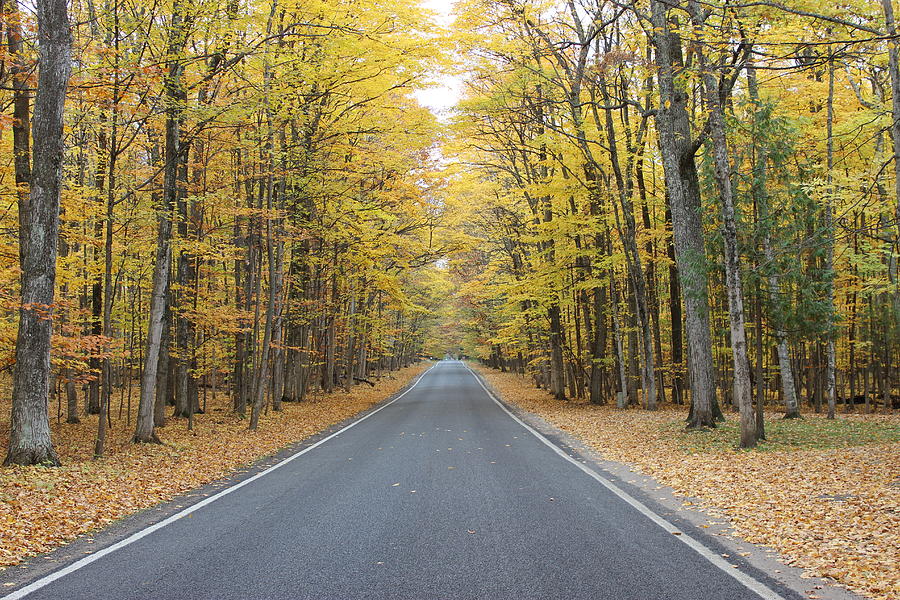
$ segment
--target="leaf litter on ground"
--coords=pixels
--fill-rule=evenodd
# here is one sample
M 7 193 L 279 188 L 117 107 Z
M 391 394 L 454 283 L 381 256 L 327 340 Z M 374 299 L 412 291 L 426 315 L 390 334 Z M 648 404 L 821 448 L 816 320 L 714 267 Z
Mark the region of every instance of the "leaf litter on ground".
M 185 419 L 169 419 L 166 427 L 157 430 L 165 444 L 131 444 L 133 426 L 119 420 L 108 433 L 106 456 L 96 460 L 91 458 L 98 417 L 82 417 L 81 424 L 52 423 L 53 439 L 63 465 L 59 468 L 6 466 L 0 470 L 0 567 L 14 566 L 27 557 L 49 551 L 81 535 L 98 529 L 129 515 L 221 478 L 257 460 L 355 415 L 397 392 L 428 366 L 420 363 L 384 377 L 373 387 L 356 385 L 348 392 L 340 390 L 300 402 L 285 402 L 281 412 L 270 411 L 261 417 L 258 431 L 249 433 L 246 420 L 230 411 L 230 397 L 221 393 L 216 403 L 209 402 L 207 413 L 195 415 L 194 431 L 187 431 Z M 0 447 L 7 447 L 9 400 L 0 403 Z M 3 393 L 1 398 L 8 399 L 11 394 Z
M 502 398 L 588 443 L 606 459 L 632 465 L 635 470 L 673 488 L 680 496 L 701 499 L 701 507 L 713 516 L 726 516 L 741 539 L 778 550 L 785 562 L 804 569 L 805 575 L 829 578 L 854 591 L 877 600 L 900 600 L 900 416 L 893 414 L 841 414 L 834 421 L 815 414 L 805 414 L 803 419 L 783 420 L 777 411 L 766 415 L 768 440 L 752 451 L 737 450 L 738 431 L 735 415 L 715 430 L 691 432 L 684 431 L 685 408 L 669 406 L 654 412 L 593 405 L 579 401 L 561 401 L 534 387 L 528 378 L 479 367 L 479 371 Z

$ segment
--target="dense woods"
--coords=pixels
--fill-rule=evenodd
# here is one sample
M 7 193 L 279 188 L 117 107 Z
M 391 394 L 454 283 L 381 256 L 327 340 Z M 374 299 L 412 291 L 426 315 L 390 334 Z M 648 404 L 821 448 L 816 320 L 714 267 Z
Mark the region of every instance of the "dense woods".
M 808 411 L 879 411 L 900 405 L 900 65 L 894 8 L 889 0 L 820 7 L 820 3 L 578 0 L 467 0 L 456 5 L 458 27 L 450 36 L 415 2 L 217 1 L 43 0 L 33 7 L 6 0 L 2 3 L 2 190 L 0 276 L 0 361 L 12 378 L 13 407 L 7 464 L 57 463 L 47 424 L 52 403 L 68 424 L 98 414 L 94 454 L 103 455 L 109 426 L 133 427 L 135 442 L 160 442 L 159 428 L 174 416 L 191 428 L 208 392 L 231 395 L 231 407 L 255 430 L 261 413 L 307 398 L 311 390 L 348 389 L 413 362 L 422 352 L 474 355 L 495 367 L 527 374 L 556 397 L 654 409 L 665 403 L 684 404 L 688 428 L 713 428 L 731 408 L 739 413 L 743 448 L 765 438 L 763 408 L 779 406 L 790 419 Z M 452 120 L 440 121 L 411 95 L 448 67 L 453 54 L 466 88 Z
M 205 409 L 207 392 L 231 395 L 234 410 L 256 429 L 260 413 L 323 391 L 365 383 L 414 361 L 420 352 L 435 298 L 427 271 L 444 251 L 436 234 L 442 216 L 433 195 L 432 153 L 438 130 L 433 115 L 416 104 L 409 92 L 425 83 L 438 58 L 433 29 L 415 2 L 224 2 L 115 0 L 66 3 L 47 0 L 33 8 L 5 0 L 2 6 L 3 145 L 0 276 L 0 364 L 14 375 L 12 432 L 6 463 L 56 464 L 48 426 L 48 403 L 70 424 L 89 414 L 99 414 L 94 454 L 103 455 L 108 426 L 133 428 L 135 442 L 160 441 L 159 429 L 173 415 L 192 428 L 194 414 Z
M 441 581 L 409 589 L 442 589 L 459 541 L 508 547 L 489 512 L 494 506 L 538 537 L 577 504 L 602 517 L 616 507 L 596 495 L 553 490 L 568 458 L 597 482 L 616 480 L 650 500 L 672 492 L 671 514 L 697 502 L 708 512 L 662 534 L 722 557 L 739 573 L 744 563 L 720 541 L 767 545 L 782 561 L 880 600 L 900 597 L 900 479 L 900 34 L 893 0 L 387 0 L 0 0 L 0 447 L 0 568 L 10 589 L 49 570 L 22 562 L 168 499 L 180 510 L 222 486 L 227 494 L 313 449 L 321 478 L 278 472 L 325 507 L 338 495 L 345 514 L 379 515 L 378 527 L 328 511 L 345 528 L 315 548 L 352 538 L 350 526 L 368 527 L 360 553 L 398 544 L 391 516 L 464 513 L 423 533 L 443 550 L 433 557 L 404 542 L 414 568 Z M 266 500 L 268 525 L 305 525 L 311 509 L 283 488 Z M 588 587 L 571 563 L 528 575 Z M 351 583 L 370 594 L 364 567 L 400 574 L 373 553 Z M 746 565 L 789 587 L 791 575 L 750 557 Z M 553 456 L 530 434 L 546 431 L 568 446 Z M 283 547 L 237 544 L 258 562 Z M 339 576 L 351 554 L 321 552 Z M 309 574 L 301 567 L 268 579 L 279 584 Z M 535 429 L 518 437 L 513 411 Z M 468 364 L 418 362 L 437 357 L 472 359 Z M 825 585 L 797 579 L 810 598 Z M 550 458 L 537 461 L 521 436 Z M 388 425 L 416 444 L 401 447 Z M 341 451 L 324 445 L 341 432 Z M 624 579 L 661 581 L 636 571 Z M 372 407 L 403 395 L 388 411 Z M 638 551 L 655 545 L 632 535 Z M 597 531 L 581 527 L 596 549 Z
M 900 233 L 900 78 L 894 9 L 891 2 L 758 2 L 473 0 L 460 6 L 467 31 L 460 41 L 471 74 L 456 123 L 460 171 L 453 180 L 454 194 L 467 211 L 467 233 L 478 242 L 452 262 L 460 284 L 459 319 L 468 324 L 460 343 L 494 367 L 528 374 L 556 397 L 653 409 L 664 402 L 684 404 L 689 427 L 712 427 L 732 408 L 740 413 L 740 446 L 749 447 L 765 436 L 762 408 L 781 406 L 785 417 L 798 417 L 805 411 L 875 411 L 900 406 L 900 288 L 898 284 Z

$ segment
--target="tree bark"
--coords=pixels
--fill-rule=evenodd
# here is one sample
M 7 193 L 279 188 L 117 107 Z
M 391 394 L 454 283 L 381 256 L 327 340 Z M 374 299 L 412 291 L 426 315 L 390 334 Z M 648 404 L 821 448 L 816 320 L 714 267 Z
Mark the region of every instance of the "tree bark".
M 21 304 L 16 347 L 16 363 L 13 375 L 13 391 L 9 446 L 4 464 L 34 465 L 39 464 L 60 465 L 51 440 L 48 405 L 51 368 L 50 356 L 58 238 L 58 223 L 63 154 L 63 113 L 71 67 L 71 37 L 65 0 L 37 0 L 39 71 L 32 126 L 33 167 L 28 198 L 20 194 L 20 216 Z
M 888 68 L 892 95 L 892 117 L 890 129 L 894 152 L 895 198 L 895 252 L 900 253 L 900 55 L 898 48 L 897 31 L 894 14 L 892 0 L 881 0 L 883 10 L 885 17 L 887 33 Z M 892 279 L 894 285 L 893 296 L 894 323 L 900 323 L 900 261 L 895 256 L 891 264 L 894 271 Z
M 836 389 L 835 383 L 836 367 L 836 354 L 834 338 L 834 314 L 835 310 L 834 277 L 833 271 L 834 265 L 834 236 L 832 188 L 833 148 L 834 84 L 834 60 L 831 56 L 828 65 L 827 131 L 827 150 L 826 163 L 827 173 L 826 178 L 827 182 L 824 223 L 827 240 L 825 246 L 824 266 L 826 281 L 826 292 L 829 316 L 825 352 L 826 363 L 824 392 L 827 403 L 827 419 L 835 419 Z
M 30 115 L 29 66 L 23 53 L 21 25 L 21 14 L 18 9 L 17 0 L 7 0 L 9 8 L 6 12 L 7 48 L 12 59 L 9 71 L 13 90 L 13 157 L 18 201 L 20 206 L 27 205 L 31 175 L 30 136 Z
M 687 97 L 686 92 L 675 84 L 676 71 L 682 68 L 680 41 L 675 33 L 669 29 L 668 16 L 669 3 L 659 0 L 651 0 L 652 21 L 654 32 L 652 38 L 656 51 L 660 104 L 656 119 L 666 183 L 671 203 L 676 256 L 685 309 L 685 321 L 688 344 L 688 364 L 691 392 L 691 411 L 688 428 L 714 427 L 715 387 L 713 373 L 705 252 L 702 227 L 699 182 L 695 162 L 690 120 L 686 105 Z
M 549 333 L 550 337 L 550 391 L 553 396 L 560 400 L 566 399 L 564 366 L 562 347 L 563 349 L 563 335 L 561 315 L 558 303 L 554 300 L 551 304 L 548 310 L 550 329 Z
M 684 380 L 683 323 L 681 289 L 674 243 L 674 234 L 672 230 L 670 201 L 667 193 L 666 198 L 666 219 L 669 236 L 666 245 L 667 256 L 671 262 L 668 269 L 669 283 L 669 301 L 671 336 L 672 402 L 676 404 L 684 404 Z
M 719 98 L 720 88 L 719 83 L 705 54 L 698 49 L 697 56 L 703 81 L 703 94 L 708 115 L 714 166 L 714 177 L 720 198 L 722 218 L 722 231 L 725 253 L 726 291 L 727 295 L 732 359 L 734 372 L 733 383 L 734 398 L 740 413 L 741 448 L 756 447 L 756 419 L 754 414 L 746 333 L 741 275 L 741 260 L 738 244 L 734 197 L 731 179 L 731 168 L 723 106 Z M 702 10 L 695 0 L 689 0 L 694 27 L 700 32 L 705 26 Z
M 610 284 L 612 299 L 612 316 L 614 336 L 614 346 L 616 357 L 616 361 L 619 390 L 616 396 L 616 404 L 617 408 L 622 409 L 626 408 L 630 402 L 628 384 L 623 346 L 623 339 L 618 311 L 619 301 L 619 297 L 612 271 L 610 273 Z
M 605 287 L 597 285 L 592 292 L 594 311 L 594 319 L 593 342 L 591 350 L 592 365 L 589 384 L 589 399 L 592 404 L 604 404 L 606 400 L 603 396 L 603 378 L 605 373 L 606 329 L 605 308 L 607 304 Z
M 181 0 L 175 0 L 168 41 L 170 59 L 169 70 L 164 82 L 166 101 L 164 191 L 164 204 L 158 218 L 157 251 L 154 273 L 146 345 L 147 349 L 142 380 L 137 422 L 133 442 L 160 443 L 155 431 L 154 408 L 160 352 L 172 256 L 171 248 L 172 216 L 178 199 L 178 173 L 182 155 L 181 138 L 181 126 L 185 95 L 181 78 L 183 68 L 179 56 L 185 43 L 185 8 Z

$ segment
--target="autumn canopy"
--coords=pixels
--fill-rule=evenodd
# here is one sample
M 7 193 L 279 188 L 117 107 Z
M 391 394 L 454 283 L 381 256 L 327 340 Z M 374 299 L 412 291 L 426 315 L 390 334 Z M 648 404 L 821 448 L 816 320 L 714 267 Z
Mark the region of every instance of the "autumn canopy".
M 740 424 L 733 443 L 747 449 L 765 439 L 765 410 L 787 417 L 900 409 L 900 44 L 891 0 L 826 6 L 814 0 L 745 3 L 647 0 L 461 0 L 449 25 L 412 0 L 221 0 L 39 0 L 34 4 L 2 1 L 0 145 L 0 379 L 11 406 L 6 464 L 59 465 L 53 431 L 93 415 L 93 455 L 104 456 L 110 427 L 126 427 L 133 442 L 162 443 L 167 419 L 192 430 L 210 395 L 227 398 L 227 409 L 257 430 L 261 416 L 320 394 L 367 385 L 424 357 L 464 356 L 523 376 L 558 399 L 648 409 L 679 405 L 689 430 L 712 430 L 733 410 Z M 440 117 L 418 103 L 416 93 L 452 77 L 461 82 L 461 100 Z

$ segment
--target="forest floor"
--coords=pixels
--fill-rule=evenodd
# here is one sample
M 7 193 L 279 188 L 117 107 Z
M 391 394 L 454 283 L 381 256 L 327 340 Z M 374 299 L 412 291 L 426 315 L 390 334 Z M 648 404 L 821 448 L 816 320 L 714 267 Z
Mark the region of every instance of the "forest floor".
M 622 410 L 575 401 L 557 401 L 544 391 L 535 389 L 528 378 L 479 367 L 479 371 L 501 397 L 587 443 L 606 459 L 626 463 L 685 497 L 683 504 L 703 510 L 712 517 L 729 519 L 737 536 L 747 541 L 776 549 L 787 563 L 804 569 L 806 575 L 829 578 L 854 591 L 879 600 L 900 599 L 900 414 L 840 414 L 835 421 L 810 413 L 800 420 L 783 420 L 777 411 L 767 415 L 767 439 L 755 451 L 738 450 L 737 416 L 729 415 L 728 422 L 712 431 L 687 433 L 684 429 L 685 407 L 668 406 L 654 412 L 637 409 Z
M 130 442 L 134 420 L 117 419 L 108 435 L 106 456 L 94 461 L 92 455 L 97 426 L 97 416 L 84 417 L 80 424 L 70 425 L 52 420 L 53 439 L 63 465 L 59 468 L 13 467 L 0 468 L 0 567 L 15 565 L 26 557 L 48 551 L 81 535 L 225 476 L 240 468 L 342 421 L 393 395 L 429 365 L 423 363 L 389 374 L 378 381 L 374 387 L 358 385 L 347 392 L 340 389 L 329 395 L 317 395 L 302 403 L 283 403 L 284 411 L 262 415 L 257 432 L 247 431 L 248 420 L 231 413 L 229 396 L 220 393 L 216 401 L 209 401 L 207 413 L 195 415 L 194 431 L 187 431 L 186 420 L 169 419 L 166 427 L 158 430 L 163 445 L 135 445 Z M 0 385 L 0 448 L 6 449 L 10 413 L 8 381 Z M 112 412 L 117 415 L 117 393 Z

